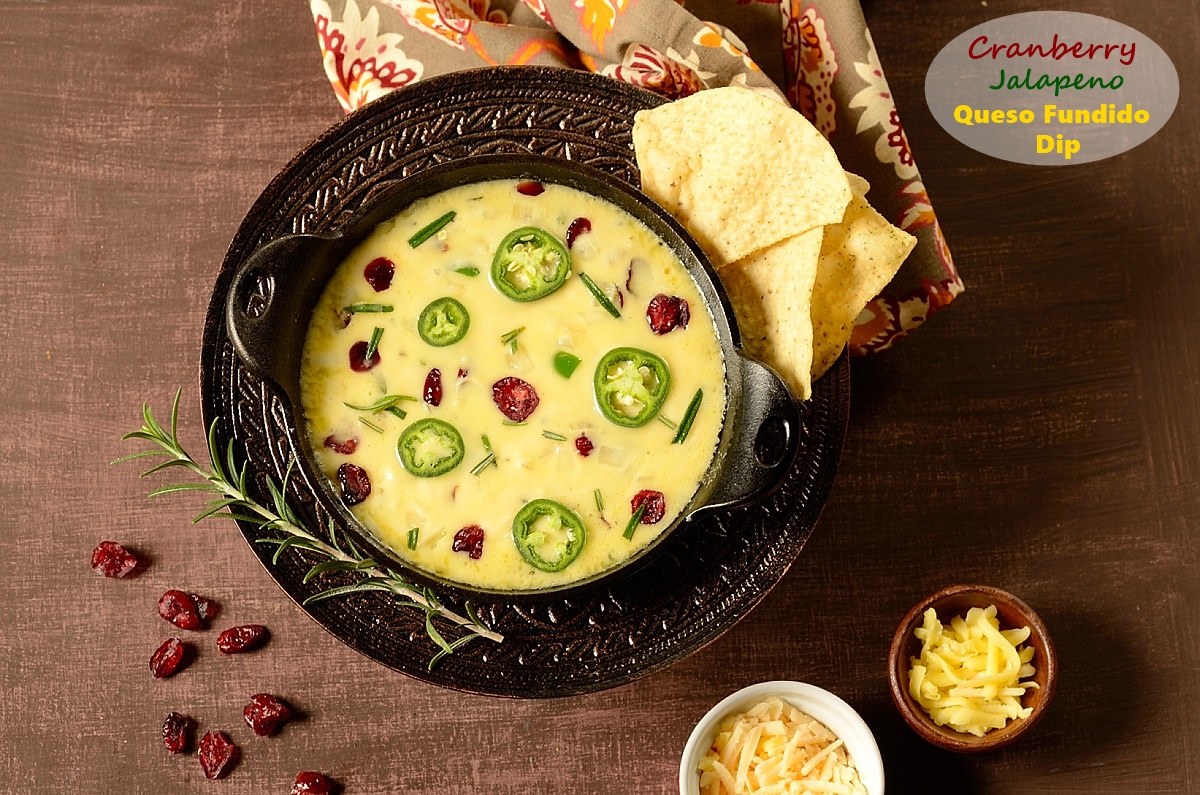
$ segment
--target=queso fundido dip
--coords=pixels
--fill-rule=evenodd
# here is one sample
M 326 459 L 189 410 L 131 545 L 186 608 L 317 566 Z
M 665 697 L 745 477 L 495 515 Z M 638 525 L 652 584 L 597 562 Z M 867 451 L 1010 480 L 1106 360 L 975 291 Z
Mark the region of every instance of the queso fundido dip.
M 585 579 L 618 565 L 653 542 L 690 503 L 710 468 L 725 415 L 725 368 L 714 322 L 694 282 L 671 249 L 638 220 L 607 201 L 564 185 L 516 180 L 498 180 L 459 186 L 418 201 L 381 225 L 339 265 L 312 314 L 301 365 L 301 398 L 309 439 L 321 469 L 361 523 L 399 558 L 435 576 L 485 590 L 539 590 Z

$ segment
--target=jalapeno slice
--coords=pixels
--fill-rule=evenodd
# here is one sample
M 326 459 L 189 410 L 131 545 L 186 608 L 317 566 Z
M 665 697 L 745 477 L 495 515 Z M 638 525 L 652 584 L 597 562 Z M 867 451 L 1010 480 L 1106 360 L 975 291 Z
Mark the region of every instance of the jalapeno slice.
M 557 502 L 547 499 L 535 499 L 523 506 L 515 516 L 512 525 L 514 542 L 523 559 L 537 570 L 551 573 L 561 571 L 577 559 L 586 541 L 586 531 L 581 518 L 571 509 Z M 545 551 L 553 552 L 553 557 L 544 556 Z
M 666 399 L 670 384 L 670 374 L 666 362 L 656 354 L 633 347 L 620 347 L 609 351 L 600 360 L 596 368 L 593 381 L 596 402 L 600 411 L 609 421 L 624 427 L 639 427 L 649 422 L 658 412 Z
M 491 275 L 493 283 L 504 295 L 516 301 L 527 302 L 543 298 L 562 286 L 570 272 L 572 261 L 565 245 L 551 233 L 538 227 L 528 226 L 518 228 L 507 234 L 498 246 L 491 265 Z
M 460 341 L 466 334 L 470 325 L 470 316 L 463 304 L 451 297 L 446 296 L 433 301 L 423 309 L 418 319 L 418 332 L 423 341 L 434 347 L 444 347 Z
M 425 418 L 412 423 L 402 432 L 397 443 L 397 453 L 404 468 L 414 476 L 425 478 L 435 477 L 448 473 L 463 461 L 465 450 L 460 432 L 452 425 L 437 418 Z

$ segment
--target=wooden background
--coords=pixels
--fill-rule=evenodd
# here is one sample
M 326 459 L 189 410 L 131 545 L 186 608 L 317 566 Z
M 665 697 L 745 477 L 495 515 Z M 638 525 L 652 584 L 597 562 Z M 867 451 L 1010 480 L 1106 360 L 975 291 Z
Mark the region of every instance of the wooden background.
M 881 741 L 891 793 L 1200 793 L 1200 426 L 1200 263 L 1199 122 L 1194 92 L 1200 12 L 1187 1 L 867 0 L 865 10 L 924 177 L 969 292 L 892 353 L 854 362 L 851 426 L 837 482 L 821 525 L 789 574 L 755 611 L 713 645 L 657 675 L 602 694 L 548 701 L 511 701 L 456 694 L 387 671 L 327 636 L 282 594 L 229 523 L 189 524 L 199 502 L 182 496 L 149 503 L 132 465 L 112 467 L 145 399 L 163 414 L 177 386 L 184 387 L 183 436 L 200 451 L 197 369 L 204 312 L 217 268 L 244 212 L 289 156 L 342 116 L 323 75 L 307 3 L 293 1 L 0 0 L 0 265 L 4 279 L 0 332 L 0 508 L 0 792 L 287 792 L 297 770 L 325 770 L 353 793 L 674 793 L 679 753 L 695 720 L 726 693 L 759 680 L 795 677 L 836 691 L 860 710 Z M 986 18 L 1048 6 L 1107 15 L 1138 28 L 1166 48 L 1182 78 L 1181 104 L 1163 131 L 1134 151 L 1103 162 L 1052 169 L 1003 163 L 966 149 L 932 122 L 922 96 L 925 70 L 943 43 Z M 972 579 L 1015 591 L 1041 612 L 1058 646 L 1062 680 L 1048 716 L 1018 747 L 984 757 L 958 757 L 927 747 L 902 725 L 886 694 L 884 658 L 894 625 L 915 601 L 943 585 Z M 263 622 L 274 638 L 257 654 L 227 659 L 208 652 L 173 680 L 152 680 L 145 660 L 167 633 L 154 604 L 169 586 L 212 596 L 223 605 L 221 624 Z M 244 759 L 226 780 L 206 783 L 194 759 L 167 757 L 157 739 L 163 716 L 173 708 L 231 732 Z M 283 695 L 305 714 L 274 739 L 253 738 L 239 714 L 250 693 Z M 88 570 L 91 548 L 104 537 L 122 541 L 150 556 L 151 567 L 137 580 L 107 581 Z M 712 1 L 700 13 L 733 26 L 751 7 Z

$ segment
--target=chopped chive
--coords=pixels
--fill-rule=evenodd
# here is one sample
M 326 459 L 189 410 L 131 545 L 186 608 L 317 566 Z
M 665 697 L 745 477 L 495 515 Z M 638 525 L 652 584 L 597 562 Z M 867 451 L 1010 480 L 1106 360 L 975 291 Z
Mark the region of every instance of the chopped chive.
M 703 400 L 703 390 L 698 388 L 690 402 L 680 423 L 677 432 L 672 440 L 672 444 L 679 444 L 685 441 L 688 435 Z
M 547 438 L 557 441 L 567 441 L 568 437 L 548 430 L 543 430 L 542 435 Z
M 573 354 L 565 351 L 560 351 L 555 354 L 553 362 L 554 368 L 558 374 L 565 378 L 569 379 L 580 363 L 581 359 Z
M 477 476 L 490 465 L 494 465 L 498 466 L 494 452 L 489 439 L 486 435 L 482 435 L 481 439 L 487 454 L 471 471 L 471 474 Z
M 438 233 L 442 229 L 452 221 L 453 221 L 456 215 L 456 211 L 449 211 L 422 228 L 408 239 L 409 247 L 416 248 Z
M 505 419 L 501 423 L 506 426 L 517 427 L 522 427 L 528 424 L 527 421 L 514 421 Z
M 359 417 L 358 420 L 359 422 L 372 430 L 378 433 L 383 434 L 384 430 L 380 427 L 369 420 L 363 417 Z
M 376 303 L 356 303 L 345 307 L 344 306 L 343 311 L 351 314 L 358 313 L 389 313 L 394 311 L 394 306 Z
M 369 361 L 374 355 L 385 329 L 379 327 L 375 327 L 365 353 L 365 360 Z
M 613 317 L 619 319 L 621 316 L 619 311 L 609 298 L 599 287 L 586 273 L 580 272 L 579 277 L 580 279 L 596 301 Z
M 656 418 L 660 422 L 673 430 L 677 429 L 678 425 L 667 417 L 659 413 Z
M 635 531 L 645 512 L 646 508 L 646 502 L 641 503 L 631 517 L 624 531 L 623 536 L 626 540 L 631 540 Z
M 604 509 L 603 499 L 600 488 L 595 488 L 594 493 L 595 502 L 597 509 L 597 511 L 602 513 Z
M 416 550 L 418 539 L 420 528 L 418 527 L 413 527 L 408 531 L 407 538 L 407 546 L 409 550 Z
M 510 352 L 515 354 L 518 349 L 517 337 L 525 330 L 524 326 L 512 329 L 501 336 L 501 342 L 508 344 Z
M 402 401 L 415 401 L 418 399 L 412 396 L 397 394 L 386 395 L 370 405 L 357 405 L 346 403 L 342 404 L 348 408 L 359 411 L 375 412 L 387 410 L 393 407 L 398 403 Z
M 402 420 L 406 418 L 407 412 L 396 406 L 388 406 L 384 411 Z

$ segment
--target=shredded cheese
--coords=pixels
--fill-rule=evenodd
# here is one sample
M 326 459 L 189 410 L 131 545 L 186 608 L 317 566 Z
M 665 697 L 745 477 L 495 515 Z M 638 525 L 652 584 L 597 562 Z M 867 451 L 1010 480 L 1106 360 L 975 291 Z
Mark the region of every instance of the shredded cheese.
M 810 795 L 829 793 L 837 795 L 868 795 L 846 750 L 843 741 L 822 724 L 806 714 L 776 698 L 769 698 L 747 711 L 726 717 L 720 725 L 712 746 L 699 765 L 701 795 Z
M 985 608 L 971 608 L 965 617 L 955 616 L 948 627 L 943 625 L 932 608 L 925 611 L 922 625 L 913 632 L 922 642 L 920 656 L 910 658 L 909 693 L 938 725 L 978 736 L 1005 726 L 1009 720 L 1027 718 L 1033 710 L 1020 704 L 1026 690 L 1038 687 L 1035 682 L 1025 681 L 1035 673 L 1032 661 L 1034 648 L 1020 645 L 1031 635 L 1028 627 L 1001 631 L 996 615 L 996 606 Z

